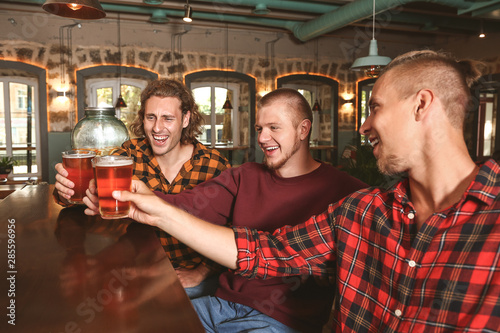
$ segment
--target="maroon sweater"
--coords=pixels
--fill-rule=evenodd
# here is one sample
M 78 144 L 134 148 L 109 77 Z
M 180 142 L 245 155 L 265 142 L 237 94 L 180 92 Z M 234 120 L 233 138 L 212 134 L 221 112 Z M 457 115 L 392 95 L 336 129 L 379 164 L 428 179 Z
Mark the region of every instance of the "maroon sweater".
M 193 189 L 184 191 L 176 195 L 157 194 L 168 201 L 207 221 L 222 225 L 243 226 L 270 232 L 285 225 L 294 225 L 307 220 L 310 216 L 318 214 L 326 210 L 328 205 L 359 189 L 366 187 L 364 183 L 333 167 L 323 163 L 311 173 L 297 177 L 283 178 L 268 170 L 264 165 L 256 163 L 246 163 L 239 167 L 225 170 L 221 175 L 199 185 Z M 220 298 L 252 307 L 289 326 L 302 331 L 311 332 L 320 332 L 323 324 L 327 321 L 333 303 L 334 288 L 318 285 L 312 277 L 271 278 L 262 280 L 245 278 L 228 271 L 220 275 L 220 286 L 216 294 Z

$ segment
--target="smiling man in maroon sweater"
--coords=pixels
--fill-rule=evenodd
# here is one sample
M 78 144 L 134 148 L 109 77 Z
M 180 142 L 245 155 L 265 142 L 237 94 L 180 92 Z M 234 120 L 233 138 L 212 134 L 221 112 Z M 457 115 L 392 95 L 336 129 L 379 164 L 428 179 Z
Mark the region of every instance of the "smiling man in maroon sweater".
M 205 220 L 222 225 L 243 226 L 266 231 L 272 231 L 283 226 L 283 222 L 294 225 L 324 211 L 328 205 L 359 189 L 366 187 L 364 183 L 329 165 L 313 159 L 309 151 L 309 140 L 312 118 L 311 108 L 301 94 L 292 89 L 279 89 L 261 98 L 259 103 L 256 124 L 259 144 L 265 155 L 263 163 L 246 163 L 239 167 L 226 170 L 218 177 L 176 195 L 156 194 L 166 200 Z M 215 297 L 202 297 L 192 301 L 207 332 L 320 332 L 330 313 L 335 290 L 324 281 L 320 283 L 313 278 L 305 277 L 258 279 L 248 279 L 228 271 L 220 275 L 220 284 Z M 147 193 L 147 189 L 141 188 L 139 183 L 133 183 L 137 191 Z

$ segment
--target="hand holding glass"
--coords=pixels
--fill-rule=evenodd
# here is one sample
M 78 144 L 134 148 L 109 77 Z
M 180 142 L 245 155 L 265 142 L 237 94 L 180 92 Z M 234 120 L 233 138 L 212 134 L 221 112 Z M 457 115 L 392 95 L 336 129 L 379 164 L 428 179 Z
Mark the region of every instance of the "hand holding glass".
M 85 196 L 85 192 L 89 185 L 90 180 L 94 177 L 91 160 L 96 156 L 95 152 L 87 150 L 72 150 L 62 152 L 63 167 L 68 171 L 68 179 L 74 183 L 74 194 L 68 201 L 74 204 L 83 204 L 83 197 Z
M 100 214 L 103 219 L 115 219 L 127 217 L 130 209 L 130 202 L 120 202 L 112 197 L 112 192 L 116 190 L 121 191 L 125 190 L 130 191 L 133 171 L 133 158 L 125 156 L 97 156 L 92 160 L 95 171 L 96 180 L 99 202 L 99 210 Z

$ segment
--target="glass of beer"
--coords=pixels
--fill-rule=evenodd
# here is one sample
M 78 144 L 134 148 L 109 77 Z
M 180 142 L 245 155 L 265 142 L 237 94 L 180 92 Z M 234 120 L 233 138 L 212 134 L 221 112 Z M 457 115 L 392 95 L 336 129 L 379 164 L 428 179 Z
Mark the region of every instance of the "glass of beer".
M 89 185 L 90 180 L 94 177 L 92 166 L 92 159 L 96 156 L 95 152 L 87 150 L 76 149 L 62 152 L 62 159 L 64 168 L 68 171 L 68 179 L 72 181 L 75 185 L 73 189 L 75 194 L 67 201 L 74 204 L 83 204 L 83 199 L 85 196 L 85 192 Z
M 100 214 L 103 219 L 117 219 L 127 217 L 130 209 L 130 202 L 121 202 L 112 198 L 112 192 L 116 190 L 131 190 L 131 183 L 133 171 L 133 157 L 114 155 L 97 156 L 92 160 L 95 172 L 99 202 L 99 210 Z

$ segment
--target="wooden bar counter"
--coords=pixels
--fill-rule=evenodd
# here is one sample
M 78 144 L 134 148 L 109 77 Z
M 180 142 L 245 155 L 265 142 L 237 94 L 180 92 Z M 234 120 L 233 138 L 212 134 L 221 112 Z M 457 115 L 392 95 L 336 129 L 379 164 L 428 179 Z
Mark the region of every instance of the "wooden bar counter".
M 0 327 L 0 332 L 41 332 L 45 333 L 114 332 L 205 332 L 152 228 L 126 219 L 116 220 L 105 220 L 84 215 L 82 207 L 64 208 L 56 204 L 52 197 L 53 185 L 28 185 L 13 193 L 0 202 L 0 246 L 2 278 L 0 296 L 2 313 Z

